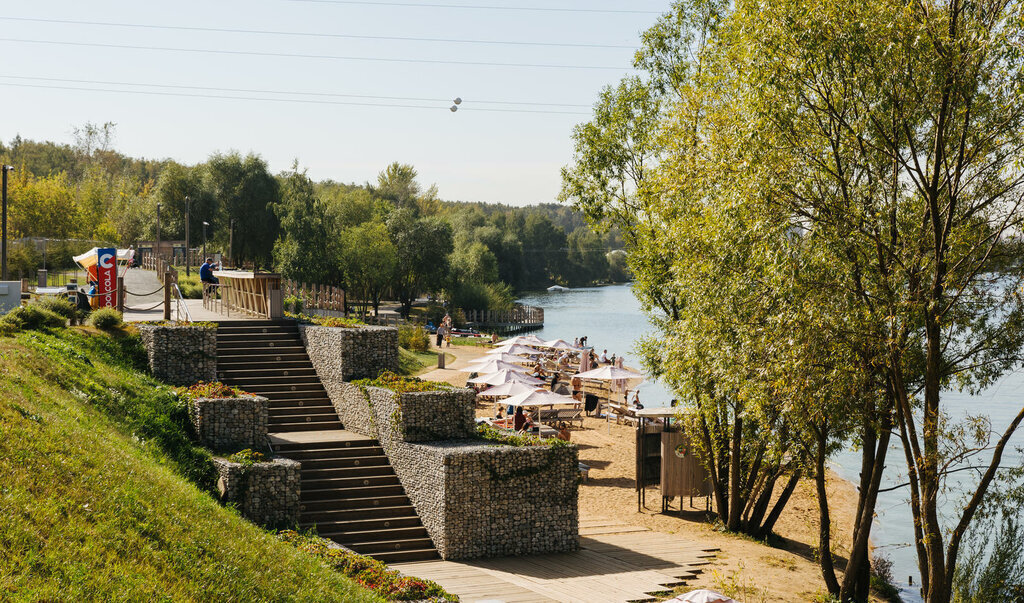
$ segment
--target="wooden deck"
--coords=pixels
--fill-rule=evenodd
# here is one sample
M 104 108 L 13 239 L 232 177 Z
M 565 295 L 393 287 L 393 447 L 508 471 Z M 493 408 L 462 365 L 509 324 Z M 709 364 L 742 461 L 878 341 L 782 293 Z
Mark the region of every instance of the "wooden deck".
M 482 602 L 601 602 L 655 601 L 649 593 L 667 590 L 693 579 L 716 553 L 716 549 L 705 549 L 677 536 L 603 520 L 587 520 L 580 523 L 581 549 L 572 553 L 464 561 L 432 561 L 396 564 L 391 567 L 406 574 L 435 581 L 467 603 Z

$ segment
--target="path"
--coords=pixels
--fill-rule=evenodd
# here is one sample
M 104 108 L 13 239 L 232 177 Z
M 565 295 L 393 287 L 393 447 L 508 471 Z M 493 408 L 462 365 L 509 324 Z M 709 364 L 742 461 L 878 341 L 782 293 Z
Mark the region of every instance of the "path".
M 163 295 L 162 284 L 159 280 L 156 272 L 139 268 L 133 268 L 124 272 L 125 288 L 127 292 L 124 316 L 124 320 L 131 322 L 146 321 L 158 321 L 163 319 Z M 224 320 L 224 316 L 203 308 L 202 299 L 186 300 L 185 301 L 193 321 L 219 321 Z M 172 318 L 176 317 L 172 309 Z
M 580 521 L 581 548 L 577 552 L 534 556 L 464 561 L 432 561 L 395 564 L 391 566 L 405 574 L 432 580 L 468 603 L 487 601 L 493 603 L 539 601 L 581 602 L 610 601 L 657 601 L 652 592 L 665 591 L 694 579 L 715 555 L 717 549 L 700 547 L 693 542 L 668 534 L 607 520 L 593 519 Z

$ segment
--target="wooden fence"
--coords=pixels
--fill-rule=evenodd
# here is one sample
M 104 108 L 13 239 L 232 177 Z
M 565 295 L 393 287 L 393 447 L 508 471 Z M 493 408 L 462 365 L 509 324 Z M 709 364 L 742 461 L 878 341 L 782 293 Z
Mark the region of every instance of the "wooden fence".
M 503 332 L 517 332 L 543 328 L 544 321 L 544 312 L 543 308 L 517 304 L 512 310 L 502 311 L 490 311 L 464 310 L 467 324 L 475 327 Z
M 286 298 L 290 296 L 301 297 L 304 301 L 304 308 L 309 309 L 324 310 L 345 313 L 345 292 L 342 288 L 324 285 L 299 283 L 285 278 L 282 282 L 282 295 Z

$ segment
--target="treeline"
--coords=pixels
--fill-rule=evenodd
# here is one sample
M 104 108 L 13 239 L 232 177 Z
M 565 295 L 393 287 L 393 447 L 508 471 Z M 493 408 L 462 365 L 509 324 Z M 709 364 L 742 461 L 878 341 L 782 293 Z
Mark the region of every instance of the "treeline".
M 297 164 L 284 173 L 272 174 L 262 157 L 234 152 L 212 154 L 206 162 L 190 166 L 171 161 L 131 158 L 112 149 L 114 123 L 88 125 L 74 130 L 74 145 L 16 139 L 0 146 L 0 159 L 16 168 L 9 176 L 9 236 L 14 239 L 33 237 L 50 239 L 49 267 L 68 265 L 71 253 L 102 243 L 123 246 L 157 238 L 157 213 L 162 240 L 184 240 L 187 202 L 192 248 L 202 244 L 203 222 L 207 222 L 207 249 L 227 251 L 233 224 L 233 262 L 282 272 L 286 276 L 303 282 L 341 285 L 354 297 L 376 307 L 382 299 L 401 300 L 407 310 L 417 296 L 428 293 L 444 297 L 455 306 L 470 309 L 502 309 L 511 305 L 515 292 L 561 284 L 569 287 L 629 279 L 618 231 L 596 234 L 572 208 L 556 204 L 525 207 L 441 201 L 436 186 L 422 187 L 413 166 L 393 163 L 381 172 L 374 183 L 313 182 Z M 29 276 L 43 261 L 35 245 L 13 246 L 9 263 L 13 274 Z

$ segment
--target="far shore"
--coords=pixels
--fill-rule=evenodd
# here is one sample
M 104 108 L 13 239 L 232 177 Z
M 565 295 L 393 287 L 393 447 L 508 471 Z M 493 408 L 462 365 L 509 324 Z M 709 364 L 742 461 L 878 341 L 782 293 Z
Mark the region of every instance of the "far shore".
M 702 547 L 718 548 L 721 552 L 698 579 L 686 587 L 721 589 L 727 584 L 747 585 L 748 600 L 775 602 L 809 601 L 824 592 L 823 581 L 815 558 L 818 534 L 817 499 L 813 481 L 802 480 L 774 530 L 779 537 L 778 548 L 747 538 L 721 532 L 705 513 L 705 499 L 672 501 L 670 514 L 662 514 L 659 490 L 653 486 L 647 490 L 647 508 L 637 512 L 637 494 L 634 487 L 634 428 L 589 416 L 581 428 L 572 428 L 572 442 L 579 446 L 580 461 L 591 467 L 588 480 L 581 483 L 579 501 L 580 519 L 610 519 L 621 523 L 679 535 L 690 539 Z M 830 508 L 833 524 L 833 553 L 842 559 L 847 555 L 856 505 L 856 490 L 853 484 L 830 472 L 828 486 Z M 418 377 L 464 387 L 470 374 L 460 369 L 488 352 L 483 346 L 453 346 L 442 349 L 456 358 L 443 369 L 426 369 Z M 477 406 L 477 417 L 492 416 L 494 408 L 490 403 Z

